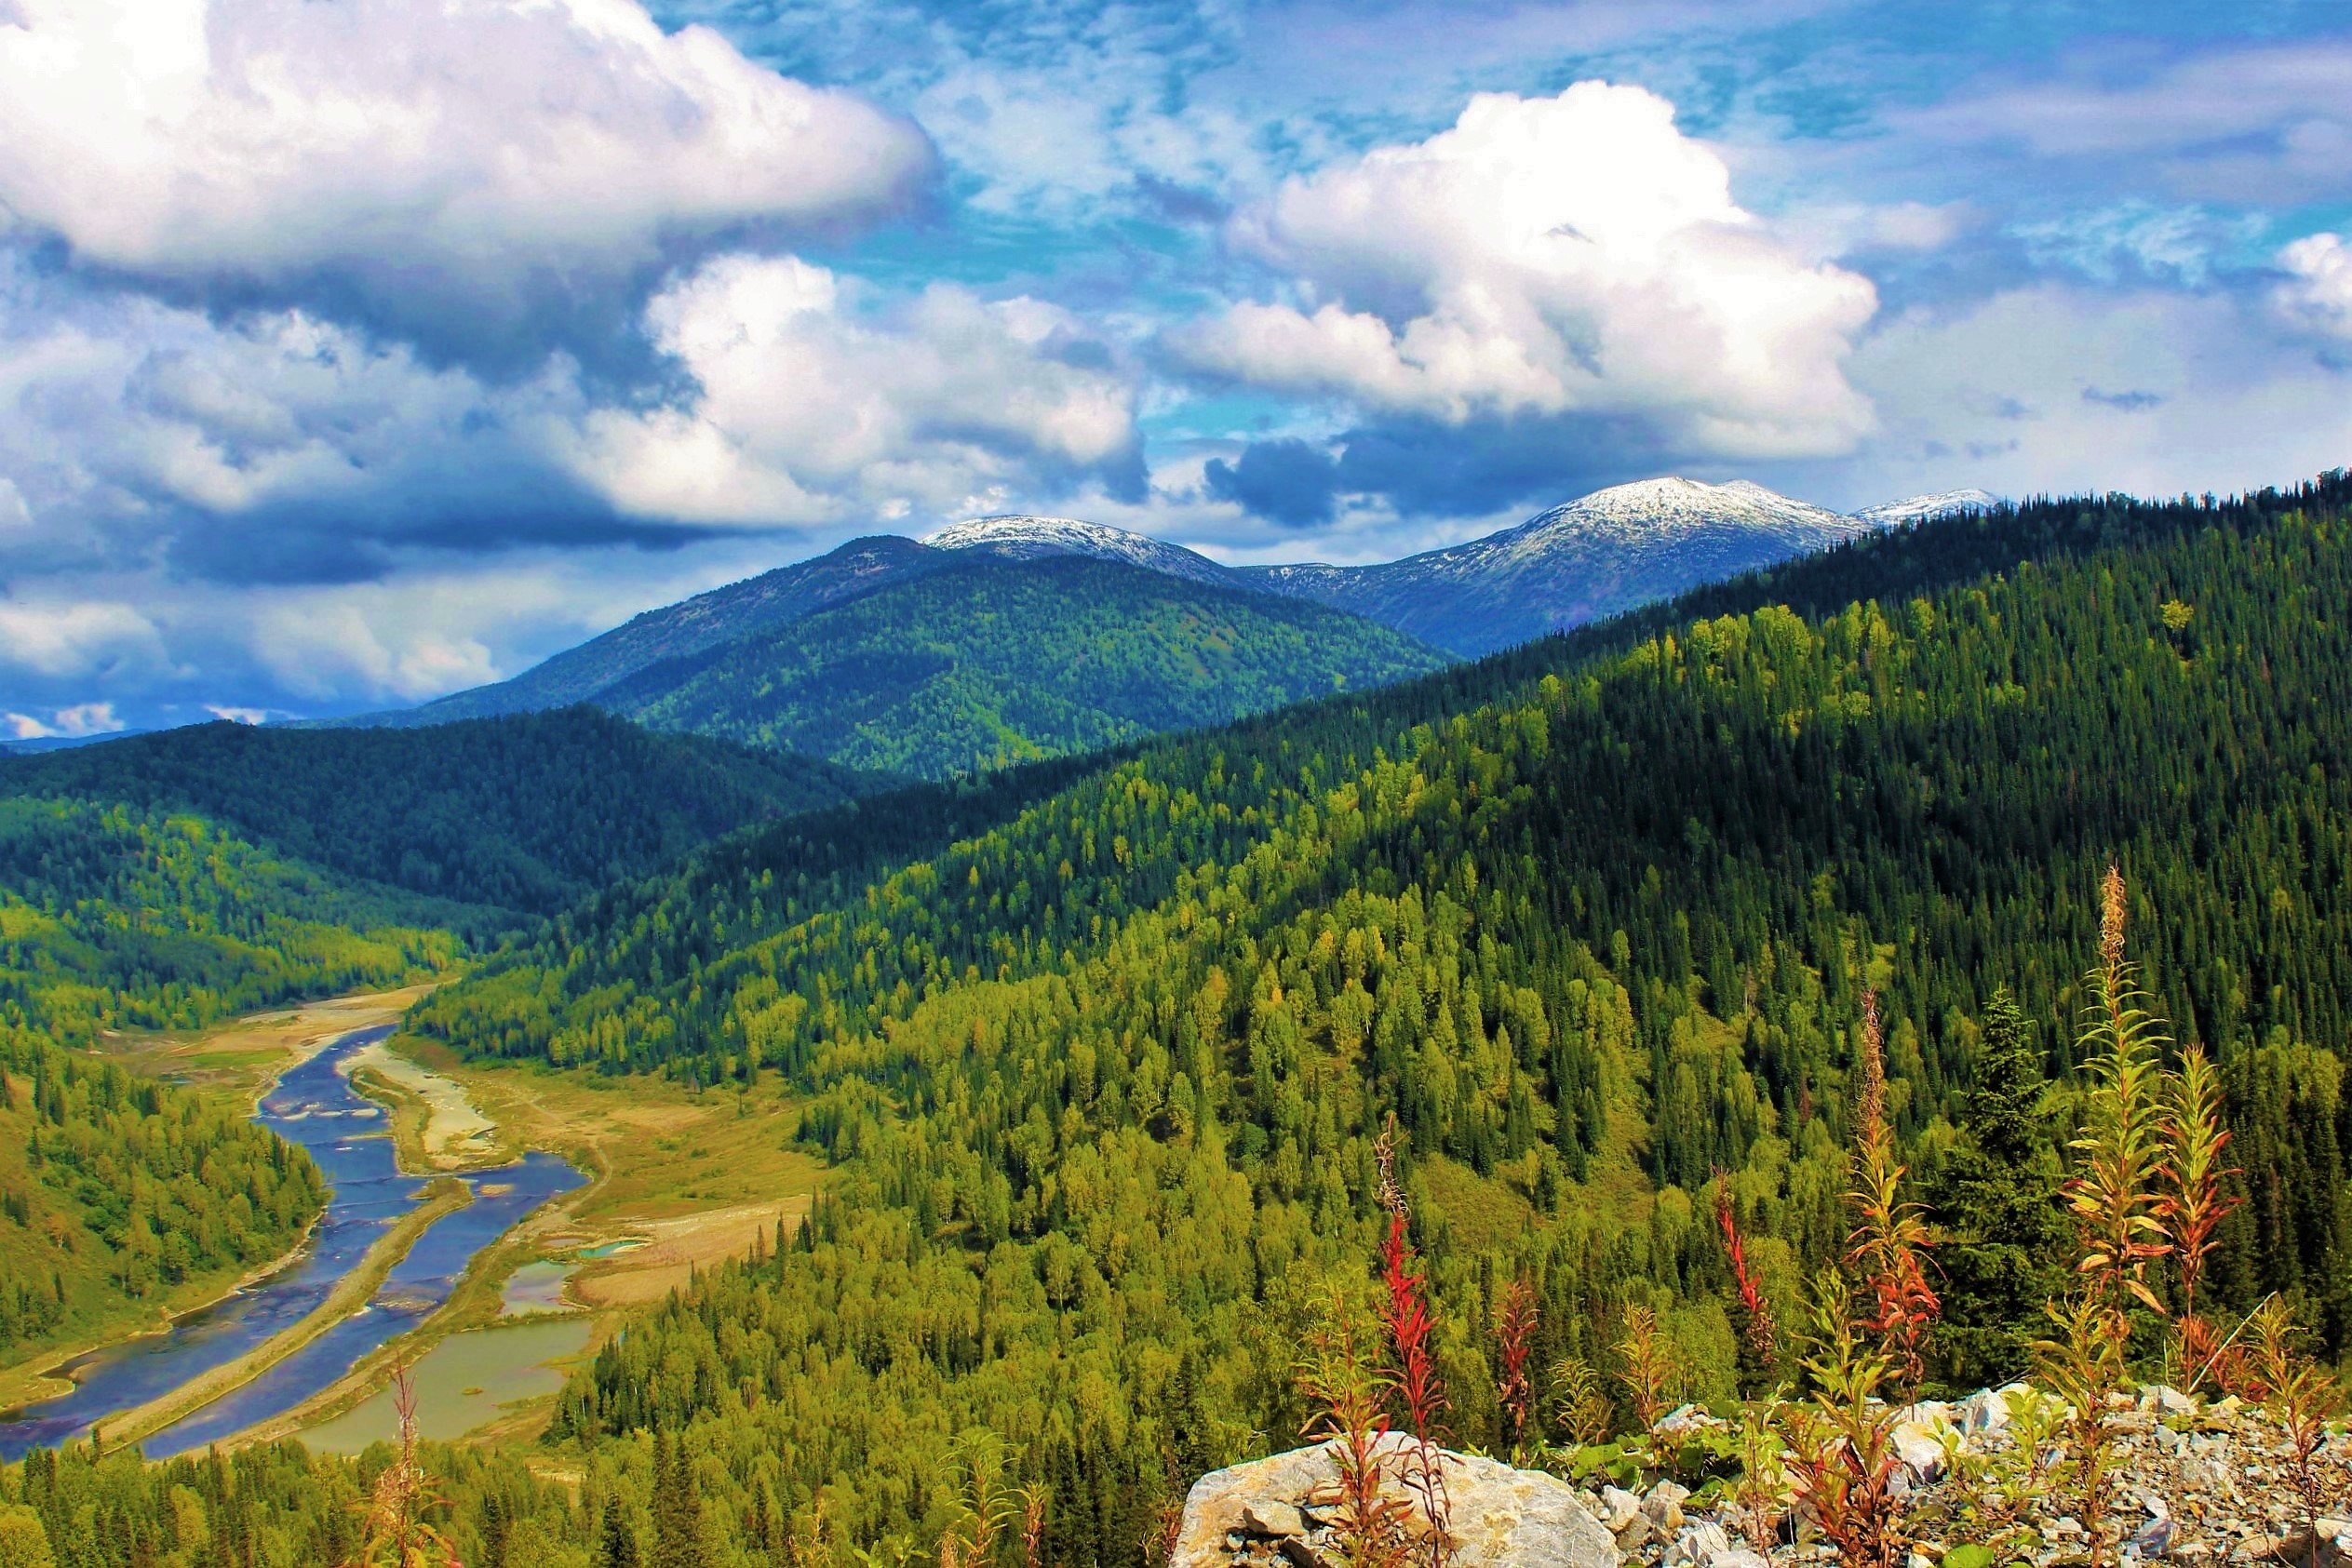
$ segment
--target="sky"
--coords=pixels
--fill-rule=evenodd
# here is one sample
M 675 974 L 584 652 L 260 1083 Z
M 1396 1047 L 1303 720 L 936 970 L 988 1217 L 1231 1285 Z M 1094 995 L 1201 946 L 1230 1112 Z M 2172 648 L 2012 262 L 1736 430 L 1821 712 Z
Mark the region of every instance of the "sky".
M 1476 536 L 1601 486 L 1665 474 L 1755 482 L 1840 508 L 1932 490 L 2209 492 L 2291 481 L 2352 462 L 2352 1 L 1576 0 L 0 0 L 0 740 L 383 709 L 505 677 L 650 607 L 879 531 L 919 534 L 974 514 L 1040 512 L 1134 528 L 1232 561 L 1382 559 Z

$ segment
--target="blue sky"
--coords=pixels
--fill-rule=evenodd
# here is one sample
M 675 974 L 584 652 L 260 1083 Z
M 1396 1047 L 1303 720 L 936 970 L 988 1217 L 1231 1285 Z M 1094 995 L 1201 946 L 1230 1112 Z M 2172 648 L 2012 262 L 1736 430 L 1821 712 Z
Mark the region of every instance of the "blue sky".
M 1594 487 L 1663 473 L 1749 479 L 1837 506 L 1938 489 L 2217 490 L 2292 479 L 2352 460 L 2352 4 L 1835 4 L 1828 0 L 1622 0 L 1607 4 L 849 4 L 818 0 L 0 0 L 0 734 L 391 706 L 505 675 L 649 606 L 876 530 L 919 533 L 975 513 L 1033 509 L 1135 527 L 1234 560 L 1380 558 L 1482 533 Z

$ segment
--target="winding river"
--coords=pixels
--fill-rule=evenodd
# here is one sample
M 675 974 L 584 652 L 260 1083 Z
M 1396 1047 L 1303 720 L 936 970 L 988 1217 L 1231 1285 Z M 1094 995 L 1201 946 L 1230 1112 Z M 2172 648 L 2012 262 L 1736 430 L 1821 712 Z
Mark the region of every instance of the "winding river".
M 74 1359 L 57 1370 L 76 1381 L 74 1392 L 0 1416 L 0 1461 L 85 1435 L 94 1420 L 141 1405 L 243 1354 L 293 1325 L 322 1302 L 337 1280 L 358 1264 L 377 1238 L 420 1201 L 429 1178 L 400 1173 L 384 1110 L 351 1088 L 346 1063 L 355 1052 L 392 1033 L 388 1025 L 347 1034 L 284 1074 L 261 1102 L 254 1119 L 308 1150 L 330 1184 L 327 1207 L 306 1247 L 282 1267 L 241 1291 L 174 1321 L 168 1331 L 128 1339 Z M 473 1256 L 541 1203 L 583 1184 L 584 1176 L 559 1157 L 535 1151 L 511 1165 L 463 1173 L 474 1201 L 432 1224 L 363 1307 L 256 1378 L 190 1414 L 142 1444 L 150 1455 L 167 1456 L 206 1444 L 290 1409 L 335 1381 L 365 1355 L 415 1324 L 448 1298 Z

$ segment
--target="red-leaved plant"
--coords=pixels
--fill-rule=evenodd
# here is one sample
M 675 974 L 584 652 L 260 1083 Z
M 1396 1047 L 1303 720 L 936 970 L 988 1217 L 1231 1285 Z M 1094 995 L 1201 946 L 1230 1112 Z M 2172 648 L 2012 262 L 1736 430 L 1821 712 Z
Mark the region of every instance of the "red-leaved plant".
M 1907 1168 L 1897 1160 L 1892 1132 L 1886 1119 L 1883 1051 L 1876 993 L 1865 990 L 1861 1024 L 1861 1079 L 1857 1115 L 1854 1189 L 1848 1195 L 1860 1221 L 1848 1238 L 1847 1263 L 1861 1274 L 1867 1313 L 1861 1326 L 1875 1336 L 1892 1365 L 1905 1394 L 1915 1392 L 1924 1372 L 1923 1345 L 1941 1311 L 1941 1302 L 1927 1280 L 1923 1257 L 1931 1242 L 1920 1205 L 1902 1199 L 1900 1187 Z
M 1499 1360 L 1498 1401 L 1509 1427 L 1514 1464 L 1524 1455 L 1534 1400 L 1534 1385 L 1529 1362 L 1539 1317 L 1535 1286 L 1523 1276 L 1512 1280 L 1498 1307 L 1497 1336 Z
M 1733 1273 L 1740 1311 L 1740 1335 L 1760 1371 L 1768 1377 L 1774 1366 L 1777 1349 L 1775 1327 L 1768 1304 L 1748 1261 L 1727 1175 L 1719 1167 L 1715 1170 L 1717 1226 Z
M 1450 1408 L 1436 1364 L 1432 1343 L 1434 1323 L 1424 1274 L 1409 1237 L 1409 1209 L 1395 1174 L 1396 1128 L 1393 1114 L 1374 1146 L 1380 1173 L 1379 1197 L 1389 1217 L 1381 1249 L 1380 1309 L 1392 1360 L 1384 1372 L 1402 1406 L 1412 1444 L 1405 1453 L 1403 1480 L 1420 1503 L 1429 1530 L 1421 1557 L 1429 1568 L 1443 1568 L 1451 1557 L 1450 1512 L 1443 1465 L 1444 1423 Z

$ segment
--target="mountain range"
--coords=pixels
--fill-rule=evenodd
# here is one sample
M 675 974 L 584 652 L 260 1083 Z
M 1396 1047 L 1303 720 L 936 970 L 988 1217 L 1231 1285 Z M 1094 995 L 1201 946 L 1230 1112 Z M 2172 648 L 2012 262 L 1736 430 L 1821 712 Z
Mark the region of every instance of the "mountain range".
M 1232 566 L 1139 533 L 1079 519 L 1019 515 L 970 518 L 923 537 L 874 536 L 643 614 L 505 681 L 458 692 L 417 707 L 325 722 L 336 726 L 413 726 L 593 703 L 659 724 L 775 744 L 806 744 L 843 763 L 939 770 L 1140 733 L 1157 725 L 1210 722 L 1312 692 L 1416 672 L 1441 656 L 1473 657 L 1894 527 L 1996 505 L 1983 490 L 1955 490 L 1844 514 L 1786 498 L 1746 481 L 1717 485 L 1668 477 L 1604 489 L 1482 539 L 1380 564 Z M 1020 614 L 992 622 L 988 638 L 940 620 L 953 605 L 1014 591 L 1000 568 L 1082 556 L 1128 570 L 1032 578 L 1018 592 Z M 1157 652 L 1113 652 L 1125 612 L 1149 601 Z M 1199 594 L 1307 601 L 1343 616 L 1314 619 Z M 885 593 L 910 595 L 787 637 L 790 629 Z M 1208 688 L 1246 667 L 1254 688 L 1212 700 Z M 1178 688 L 1149 692 L 1131 677 L 1153 663 Z M 1029 708 L 1035 735 L 1005 718 L 1006 703 Z M 1350 616 L 1413 640 L 1415 649 L 1345 623 Z M 1081 636 L 1093 638 L 1097 657 L 1068 659 Z M 918 592 L 910 585 L 945 575 L 970 581 Z

